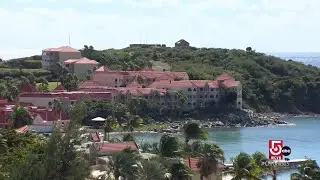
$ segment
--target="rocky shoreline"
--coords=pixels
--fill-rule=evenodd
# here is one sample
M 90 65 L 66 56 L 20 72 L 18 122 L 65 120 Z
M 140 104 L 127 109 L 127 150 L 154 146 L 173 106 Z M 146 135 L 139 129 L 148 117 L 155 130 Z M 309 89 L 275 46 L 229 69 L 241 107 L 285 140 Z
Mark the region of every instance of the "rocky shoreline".
M 191 121 L 195 121 L 199 123 L 202 127 L 207 128 L 223 128 L 258 127 L 264 127 L 284 125 L 293 125 L 281 119 L 287 117 L 291 117 L 283 114 L 275 113 L 256 113 L 250 110 L 242 110 L 238 111 L 213 117 L 211 117 L 205 120 L 201 120 L 188 119 L 184 122 L 173 122 L 168 128 L 162 129 L 154 129 L 153 132 L 171 133 L 175 133 L 180 131 L 185 123 Z

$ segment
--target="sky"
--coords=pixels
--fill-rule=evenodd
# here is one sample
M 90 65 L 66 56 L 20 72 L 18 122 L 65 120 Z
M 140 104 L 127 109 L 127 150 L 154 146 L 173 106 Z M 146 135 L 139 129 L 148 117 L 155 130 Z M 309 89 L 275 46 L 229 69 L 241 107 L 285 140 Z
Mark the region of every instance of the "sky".
M 320 33 L 320 21 L 319 0 L 0 0 L 0 58 L 5 59 L 41 54 L 41 49 L 69 45 L 69 33 L 71 46 L 78 49 L 82 48 L 84 44 L 93 46 L 97 49 L 123 48 L 132 43 L 153 43 L 166 44 L 172 47 L 177 40 L 182 39 L 188 40 L 191 46 L 200 47 L 211 47 L 244 49 L 249 46 L 260 52 L 319 52 Z

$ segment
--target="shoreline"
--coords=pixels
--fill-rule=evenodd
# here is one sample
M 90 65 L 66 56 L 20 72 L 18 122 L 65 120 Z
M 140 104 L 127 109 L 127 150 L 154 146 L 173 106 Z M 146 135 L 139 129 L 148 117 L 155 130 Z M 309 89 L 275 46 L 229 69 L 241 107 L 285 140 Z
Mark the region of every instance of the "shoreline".
M 255 113 L 249 110 L 245 110 L 226 114 L 220 117 L 209 118 L 205 120 L 187 119 L 161 123 L 157 123 L 156 127 L 155 124 L 147 125 L 140 130 L 136 130 L 132 132 L 119 131 L 111 132 L 110 131 L 110 135 L 118 134 L 137 133 L 150 133 L 155 134 L 159 133 L 166 134 L 177 134 L 182 131 L 183 125 L 191 121 L 199 123 L 202 128 L 209 129 L 221 129 L 244 128 L 265 128 L 284 127 L 288 127 L 295 126 L 295 124 L 290 122 L 286 121 L 287 118 L 315 118 L 320 117 L 320 114 L 292 114 L 270 113 Z M 102 129 L 91 129 L 91 131 L 98 131 L 103 133 Z

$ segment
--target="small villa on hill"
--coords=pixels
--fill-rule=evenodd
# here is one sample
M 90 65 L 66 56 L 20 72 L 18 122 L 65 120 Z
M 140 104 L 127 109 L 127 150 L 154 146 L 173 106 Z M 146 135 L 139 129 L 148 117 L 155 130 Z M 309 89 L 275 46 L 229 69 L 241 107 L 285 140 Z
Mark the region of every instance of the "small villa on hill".
M 189 47 L 190 46 L 189 42 L 185 41 L 187 40 L 182 39 L 180 40 L 175 43 L 175 47 Z

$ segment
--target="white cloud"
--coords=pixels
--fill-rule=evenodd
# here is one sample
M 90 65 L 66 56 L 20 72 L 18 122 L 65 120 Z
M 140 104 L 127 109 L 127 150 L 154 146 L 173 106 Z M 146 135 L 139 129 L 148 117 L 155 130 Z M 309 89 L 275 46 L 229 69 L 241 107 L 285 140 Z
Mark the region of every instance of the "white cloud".
M 179 0 L 155 0 L 151 1 L 123 0 L 126 5 L 132 7 L 132 12 L 136 8 L 150 8 L 165 12 L 161 15 L 146 13 L 142 16 L 137 14 L 125 15 L 120 11 L 116 14 L 105 12 L 84 11 L 79 9 L 62 8 L 64 9 L 26 7 L 23 11 L 18 11 L 0 8 L 0 20 L 2 28 L 0 30 L 1 48 L 0 58 L 12 58 L 16 49 L 16 56 L 20 56 L 22 52 L 32 52 L 24 49 L 38 49 L 39 54 L 43 48 L 64 45 L 68 44 L 68 33 L 71 33 L 71 44 L 76 48 L 80 48 L 85 44 L 90 44 L 98 48 L 118 48 L 126 46 L 130 43 L 136 43 L 140 41 L 140 35 L 143 42 L 173 44 L 177 39 L 184 38 L 190 41 L 191 45 L 236 48 L 245 48 L 248 44 L 258 50 L 271 51 L 316 51 L 318 47 L 317 43 L 320 39 L 317 33 L 320 29 L 320 22 L 314 21 L 320 17 L 320 13 L 316 8 L 320 6 L 320 0 L 310 0 L 305 3 L 299 0 L 273 0 L 250 3 L 244 0 L 189 0 L 189 3 L 183 3 Z
M 110 3 L 113 1 L 111 0 L 88 0 L 89 3 Z

